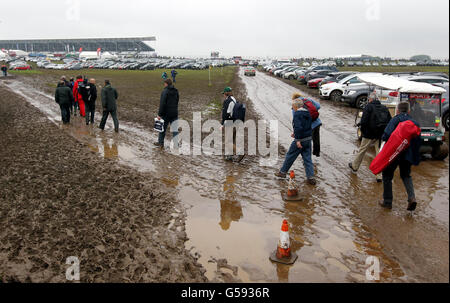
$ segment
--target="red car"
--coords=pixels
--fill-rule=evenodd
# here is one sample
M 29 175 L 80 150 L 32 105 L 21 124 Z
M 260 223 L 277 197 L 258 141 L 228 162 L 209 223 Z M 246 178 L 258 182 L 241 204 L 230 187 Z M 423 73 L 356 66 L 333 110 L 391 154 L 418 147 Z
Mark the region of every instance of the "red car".
M 31 66 L 27 65 L 25 66 L 16 66 L 11 69 L 15 70 L 31 70 Z
M 319 88 L 319 86 L 321 82 L 324 78 L 316 78 L 314 79 L 313 79 L 307 82 L 307 86 L 310 88 Z

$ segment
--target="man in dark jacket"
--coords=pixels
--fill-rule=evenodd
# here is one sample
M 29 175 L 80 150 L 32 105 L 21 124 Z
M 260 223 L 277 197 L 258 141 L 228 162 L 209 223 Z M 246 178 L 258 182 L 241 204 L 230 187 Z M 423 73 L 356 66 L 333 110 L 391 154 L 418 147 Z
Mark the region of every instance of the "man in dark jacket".
M 59 104 L 61 111 L 61 113 L 63 124 L 67 124 L 70 123 L 70 108 L 74 100 L 73 94 L 70 88 L 66 86 L 65 82 L 62 79 L 58 84 L 58 86 L 55 93 L 55 101 Z
M 173 83 L 176 83 L 176 77 L 178 73 L 177 72 L 174 68 L 171 72 L 172 79 Z
M 95 79 L 90 79 L 88 84 L 86 86 L 86 96 L 83 97 L 86 105 L 86 125 L 89 125 L 89 121 L 92 125 L 94 122 L 95 108 L 95 104 L 97 97 L 97 89 L 95 83 Z
M 232 87 L 226 87 L 222 92 L 225 99 L 223 103 L 222 112 L 222 120 L 221 122 L 222 126 L 225 130 L 225 161 L 233 161 L 233 155 L 236 150 L 236 136 L 237 130 L 234 124 L 235 119 L 233 117 L 234 106 L 235 106 L 237 102 L 233 96 Z M 230 149 L 232 145 L 233 150 Z M 227 137 L 227 132 L 229 134 Z M 238 163 L 239 161 L 243 159 L 239 159 Z
M 102 100 L 103 114 L 101 122 L 99 128 L 103 130 L 105 126 L 109 113 L 113 119 L 115 132 L 119 132 L 119 122 L 117 118 L 117 106 L 116 101 L 118 98 L 118 94 L 116 89 L 112 87 L 109 80 L 105 80 L 105 87 L 103 87 L 101 94 Z
M 311 155 L 312 147 L 312 119 L 309 111 L 304 106 L 304 101 L 300 98 L 293 100 L 292 108 L 294 111 L 293 124 L 294 134 L 291 135 L 294 139 L 287 154 L 282 167 L 279 172 L 275 173 L 276 177 L 284 178 L 299 155 L 301 154 L 302 156 L 308 183 L 312 185 L 316 184 L 314 176 L 314 168 Z
M 158 141 L 153 144 L 160 147 L 164 147 L 164 141 L 166 133 L 168 126 L 174 124 L 178 119 L 178 111 L 179 95 L 178 90 L 174 87 L 171 79 L 166 79 L 164 82 L 164 89 L 161 94 L 160 100 L 160 104 L 158 114 L 158 119 L 164 119 L 164 129 L 162 133 L 160 131 Z M 177 131 L 173 131 L 172 135 L 174 139 L 177 137 L 178 133 Z
M 349 166 L 355 174 L 357 172 L 368 149 L 373 144 L 375 148 L 375 157 L 379 153 L 381 142 L 381 136 L 383 135 L 384 129 L 392 118 L 387 107 L 381 104 L 377 97 L 375 92 L 372 92 L 368 98 L 368 105 L 364 109 L 360 124 L 362 135 L 362 141 L 358 152 L 353 162 L 349 163 Z M 376 126 L 377 122 L 376 113 L 380 113 L 386 117 L 385 122 L 382 126 Z M 377 182 L 382 182 L 382 177 L 380 173 L 376 178 Z
M 408 205 L 407 210 L 412 211 L 416 209 L 417 204 L 415 196 L 413 183 L 411 175 L 411 165 L 419 165 L 420 161 L 420 152 L 421 138 L 419 136 L 411 140 L 410 145 L 407 149 L 397 156 L 397 157 L 383 172 L 383 199 L 380 203 L 381 206 L 390 209 L 392 208 L 393 195 L 392 190 L 392 182 L 396 168 L 400 166 L 400 174 L 408 196 Z M 390 122 L 386 128 L 382 137 L 382 141 L 388 141 L 391 135 L 400 123 L 409 120 L 413 122 L 416 126 L 421 127 L 409 114 L 410 112 L 410 104 L 407 102 L 400 102 L 397 107 L 396 115 Z

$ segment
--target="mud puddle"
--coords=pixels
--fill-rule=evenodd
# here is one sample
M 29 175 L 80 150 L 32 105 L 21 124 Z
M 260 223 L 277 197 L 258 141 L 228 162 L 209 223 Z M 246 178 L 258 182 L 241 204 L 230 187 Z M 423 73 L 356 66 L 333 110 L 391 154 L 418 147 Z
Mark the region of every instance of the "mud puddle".
M 279 192 L 288 185 L 284 180 L 276 180 L 273 176 L 274 168 L 260 167 L 257 159 L 247 157 L 241 164 L 225 163 L 220 156 L 178 156 L 152 146 L 157 134 L 138 125 L 121 121 L 121 132 L 115 135 L 111 122 L 109 120 L 104 133 L 94 127 L 85 125 L 80 117 L 75 117 L 74 123 L 67 127 L 61 126 L 59 108 L 51 96 L 36 92 L 20 83 L 12 81 L 6 85 L 38 108 L 51 120 L 101 156 L 111 158 L 142 171 L 150 171 L 163 180 L 169 191 L 176 191 L 187 210 L 186 231 L 189 239 L 185 245 L 206 269 L 206 276 L 213 281 L 274 282 L 336 282 L 365 281 L 366 259 L 369 255 L 380 257 L 381 266 L 381 281 L 411 281 L 396 261 L 386 255 L 376 237 L 359 219 L 352 211 L 349 202 L 362 194 L 370 197 L 372 191 L 379 191 L 379 186 L 371 182 L 369 172 L 362 172 L 356 180 L 346 169 L 346 163 L 343 159 L 352 155 L 356 142 L 355 135 L 344 126 L 352 121 L 347 108 L 321 109 L 321 118 L 327 122 L 322 131 L 324 153 L 320 159 L 315 161 L 319 183 L 317 187 L 302 186 L 306 200 L 301 203 L 284 203 Z M 250 97 L 258 110 L 261 100 L 268 109 L 263 114 L 266 119 L 278 119 L 280 123 L 280 143 L 285 146 L 290 143 L 290 139 L 283 130 L 290 127 L 289 95 L 294 89 L 277 82 L 257 85 L 274 85 L 266 88 L 265 97 L 255 97 L 248 81 L 259 80 L 260 74 L 255 79 L 244 80 Z M 291 247 L 300 257 L 293 266 L 273 264 L 268 257 L 276 247 L 281 223 L 285 217 L 290 222 Z M 297 161 L 293 168 L 297 171 L 299 183 L 304 177 L 301 161 Z M 429 203 L 441 210 L 441 200 L 439 194 L 434 202 Z M 448 166 L 448 162 L 443 162 L 436 172 Z M 275 102 L 287 102 L 282 107 Z M 284 116 L 277 116 L 277 108 Z M 101 116 L 97 113 L 96 117 L 97 123 Z M 281 166 L 282 160 L 281 156 L 277 165 Z

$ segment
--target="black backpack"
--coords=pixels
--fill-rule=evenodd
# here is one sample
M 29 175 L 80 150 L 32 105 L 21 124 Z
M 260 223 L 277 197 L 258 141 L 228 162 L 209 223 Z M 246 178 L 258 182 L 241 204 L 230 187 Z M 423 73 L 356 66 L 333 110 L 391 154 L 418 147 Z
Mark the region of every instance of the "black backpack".
M 374 132 L 377 136 L 381 136 L 391 119 L 391 116 L 389 111 L 386 106 L 382 105 L 380 106 L 375 106 L 371 116 L 372 125 L 371 125 L 374 130 Z
M 244 104 L 237 101 L 236 101 L 233 111 L 232 117 L 234 121 L 239 120 L 241 120 L 243 123 L 245 120 L 246 111 L 246 107 Z

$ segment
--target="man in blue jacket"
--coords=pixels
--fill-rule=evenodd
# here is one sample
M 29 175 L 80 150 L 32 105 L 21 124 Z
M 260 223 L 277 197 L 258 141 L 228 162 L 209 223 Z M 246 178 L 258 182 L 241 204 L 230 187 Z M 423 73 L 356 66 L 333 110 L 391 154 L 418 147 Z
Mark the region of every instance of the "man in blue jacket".
M 311 157 L 312 126 L 312 120 L 309 111 L 304 106 L 304 100 L 298 98 L 293 101 L 292 109 L 294 110 L 293 124 L 294 134 L 291 135 L 294 139 L 287 154 L 283 165 L 279 172 L 274 175 L 281 178 L 285 178 L 287 173 L 299 155 L 301 154 L 302 156 L 308 183 L 312 185 L 316 184 L 314 176 L 314 168 Z
M 392 190 L 392 182 L 396 168 L 400 166 L 400 175 L 404 184 L 408 197 L 408 205 L 407 210 L 412 211 L 416 209 L 417 204 L 414 191 L 413 183 L 411 175 L 411 165 L 419 165 L 420 161 L 420 152 L 421 138 L 419 136 L 411 140 L 410 145 L 407 149 L 397 156 L 397 158 L 387 167 L 385 169 L 382 174 L 383 180 L 383 200 L 379 202 L 381 206 L 390 209 L 392 208 L 393 195 Z M 409 120 L 411 121 L 419 127 L 421 126 L 409 115 L 410 111 L 410 104 L 407 102 L 400 102 L 397 107 L 396 115 L 389 123 L 386 128 L 382 137 L 382 141 L 388 141 L 391 135 L 400 123 Z

